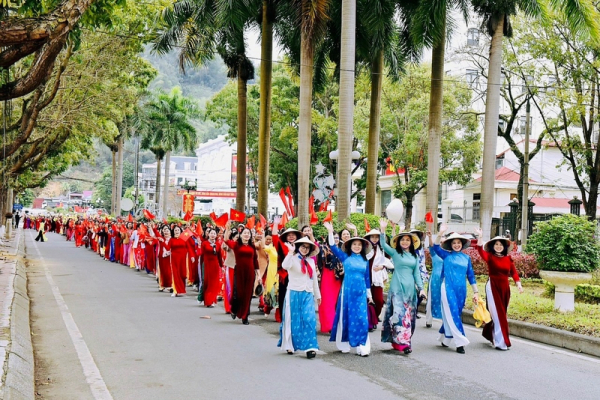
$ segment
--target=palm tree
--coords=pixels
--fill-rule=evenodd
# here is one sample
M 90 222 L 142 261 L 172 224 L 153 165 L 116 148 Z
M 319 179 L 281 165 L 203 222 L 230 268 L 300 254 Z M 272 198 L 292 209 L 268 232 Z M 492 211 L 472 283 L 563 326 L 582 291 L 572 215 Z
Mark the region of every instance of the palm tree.
M 260 77 L 260 105 L 259 128 L 258 169 L 258 212 L 262 215 L 267 215 L 268 207 L 269 181 L 269 165 L 271 110 L 272 76 L 273 40 L 273 24 L 277 13 L 275 0 L 262 0 L 261 17 L 261 54 Z
M 421 0 L 414 14 L 412 25 L 412 37 L 418 44 L 432 48 L 431 84 L 428 129 L 428 167 L 426 197 L 426 210 L 431 211 L 435 222 L 437 218 L 439 183 L 440 158 L 443 109 L 443 96 L 444 62 L 446 42 L 447 18 L 448 12 L 454 9 L 460 10 L 465 20 L 468 20 L 469 8 L 468 0 Z M 434 230 L 438 224 L 434 223 Z
M 356 37 L 356 0 L 342 0 L 341 36 L 340 69 L 339 102 L 338 135 L 338 146 L 339 154 L 337 167 L 338 171 L 336 209 L 338 213 L 338 220 L 342 221 L 348 219 L 350 213 L 351 163 L 351 158 L 353 135 L 354 97 L 354 80 Z
M 162 21 L 165 27 L 159 34 L 153 48 L 158 54 L 166 54 L 176 47 L 180 48 L 179 56 L 180 68 L 184 71 L 186 66 L 198 66 L 210 60 L 217 54 L 221 56 L 228 69 L 227 77 L 238 80 L 238 120 L 236 208 L 241 211 L 245 209 L 247 134 L 247 82 L 254 78 L 254 67 L 251 61 L 247 58 L 244 29 L 256 15 L 258 9 L 255 2 L 248 1 L 210 0 L 180 0 L 163 12 Z M 169 159 L 169 152 L 167 152 L 167 163 Z
M 283 20 L 280 35 L 284 44 L 292 59 L 296 58 L 295 50 L 300 49 L 300 89 L 299 112 L 298 147 L 298 175 L 297 214 L 300 227 L 309 223 L 309 208 L 310 172 L 311 168 L 310 161 L 311 138 L 313 78 L 318 77 L 321 71 L 316 71 L 315 66 L 320 64 L 315 64 L 315 52 L 325 36 L 326 32 L 329 6 L 332 0 L 292 0 L 280 4 L 280 15 Z M 299 36 L 301 45 L 297 46 L 294 42 Z M 289 28 L 286 33 L 285 27 Z
M 485 0 L 471 0 L 476 13 L 483 17 L 483 22 L 487 29 L 487 33 L 491 36 L 488 77 L 487 84 L 484 132 L 484 141 L 481 196 L 481 223 L 484 241 L 490 239 L 492 217 L 493 213 L 493 196 L 495 180 L 495 165 L 500 99 L 501 69 L 504 36 L 510 37 L 512 33 L 510 17 L 520 10 L 528 16 L 546 18 L 546 12 L 545 7 L 547 3 L 539 0 L 516 0 L 497 2 L 492 2 Z M 598 40 L 600 36 L 598 12 L 591 0 L 563 0 L 548 2 L 556 11 L 563 14 L 571 29 L 594 40 Z
M 170 158 L 171 152 L 178 149 L 193 150 L 196 144 L 196 129 L 191 125 L 190 120 L 200 116 L 198 105 L 192 100 L 183 96 L 179 87 L 175 87 L 169 94 L 164 93 L 160 93 L 144 106 L 148 113 L 148 117 L 152 122 L 149 142 L 154 146 L 162 148 L 165 153 L 165 184 L 163 188 L 162 207 L 163 215 L 167 214 L 168 210 L 167 206 L 170 168 Z M 157 187 L 159 182 L 157 179 Z
M 394 80 L 399 79 L 405 64 L 409 59 L 416 58 L 419 52 L 409 39 L 410 19 L 417 4 L 417 0 L 405 1 L 401 3 L 394 0 L 358 0 L 357 55 L 361 63 L 365 63 L 371 72 L 371 86 L 367 164 L 367 178 L 365 202 L 365 212 L 371 214 L 375 213 L 375 203 L 377 187 L 379 149 L 380 129 L 380 117 L 382 86 L 386 66 L 388 75 Z

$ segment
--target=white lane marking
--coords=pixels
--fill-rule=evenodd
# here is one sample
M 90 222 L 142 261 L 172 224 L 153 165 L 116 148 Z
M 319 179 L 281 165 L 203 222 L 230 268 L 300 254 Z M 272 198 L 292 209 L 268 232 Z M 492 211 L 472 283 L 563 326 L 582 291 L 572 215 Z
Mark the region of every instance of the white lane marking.
M 511 341 L 515 341 L 524 344 L 541 349 L 543 349 L 554 353 L 558 353 L 564 355 L 576 358 L 593 363 L 600 364 L 600 359 L 589 356 L 583 355 L 571 350 L 562 350 L 561 348 L 548 345 L 540 344 L 529 340 L 511 336 Z M 474 332 L 481 332 L 481 330 L 473 327 L 463 326 L 467 329 Z
M 87 382 L 93 395 L 96 400 L 112 400 L 113 398 L 108 389 L 93 358 L 89 349 L 69 310 L 67 305 L 62 296 L 58 287 L 54 281 L 51 272 L 47 267 L 35 240 L 33 243 L 44 269 L 47 280 L 50 286 L 61 313 L 64 322 L 76 351 Z M 30 233 L 31 240 L 35 237 Z

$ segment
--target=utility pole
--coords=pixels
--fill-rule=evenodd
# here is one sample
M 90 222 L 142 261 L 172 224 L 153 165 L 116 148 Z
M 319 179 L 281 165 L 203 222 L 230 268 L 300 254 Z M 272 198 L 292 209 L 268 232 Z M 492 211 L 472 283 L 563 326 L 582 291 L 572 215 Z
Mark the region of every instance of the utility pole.
M 522 208 L 521 223 L 521 245 L 523 249 L 527 243 L 528 227 L 528 209 L 529 197 L 528 193 L 529 179 L 528 175 L 529 163 L 529 141 L 531 125 L 530 122 L 530 102 L 528 97 L 526 108 L 525 140 L 524 147 L 523 183 L 523 191 L 521 203 Z
M 134 197 L 134 212 L 137 213 L 138 209 L 138 191 L 139 193 L 138 176 L 139 160 L 140 140 L 138 137 L 134 136 L 135 143 L 136 147 L 135 158 L 134 186 L 135 190 Z

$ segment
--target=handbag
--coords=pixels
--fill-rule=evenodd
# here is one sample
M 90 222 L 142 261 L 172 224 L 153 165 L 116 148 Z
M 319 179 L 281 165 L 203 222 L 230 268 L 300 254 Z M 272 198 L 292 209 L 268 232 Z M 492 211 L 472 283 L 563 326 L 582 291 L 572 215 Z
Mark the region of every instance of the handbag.
M 259 297 L 263 294 L 264 290 L 264 287 L 261 280 L 259 279 L 257 279 L 255 283 L 254 295 L 258 297 Z
M 474 320 L 475 318 L 475 326 L 478 328 L 485 324 L 490 322 L 491 320 L 491 316 L 489 312 L 484 304 L 482 300 L 479 300 L 476 306 L 473 315 Z

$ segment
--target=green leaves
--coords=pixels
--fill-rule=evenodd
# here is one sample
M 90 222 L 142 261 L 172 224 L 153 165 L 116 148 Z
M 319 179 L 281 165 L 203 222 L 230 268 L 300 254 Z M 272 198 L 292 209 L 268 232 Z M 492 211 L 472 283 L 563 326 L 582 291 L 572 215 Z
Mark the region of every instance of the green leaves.
M 179 87 L 176 87 L 168 94 L 161 92 L 155 93 L 149 102 L 144 104 L 142 112 L 146 115 L 142 118 L 143 129 L 145 138 L 142 142 L 143 148 L 150 149 L 154 147 L 160 147 L 166 152 L 182 149 L 192 151 L 196 145 L 196 130 L 190 121 L 200 116 L 199 106 L 194 100 L 183 96 Z
M 597 269 L 600 261 L 600 245 L 595 237 L 596 231 L 596 223 L 589 220 L 584 216 L 577 216 L 570 214 L 566 214 L 535 225 L 534 232 L 527 241 L 526 251 L 536 256 L 541 270 L 573 272 L 591 272 Z
M 427 159 L 430 76 L 430 68 L 426 65 L 408 67 L 406 73 L 398 83 L 388 79 L 384 80 L 381 110 L 381 164 L 385 165 L 383 160 L 389 156 L 394 167 L 408 173 L 400 175 L 394 188 L 395 197 L 410 201 L 427 184 Z M 476 131 L 476 117 L 470 113 L 471 98 L 466 84 L 448 81 L 445 85 L 444 96 L 444 122 L 442 136 L 440 182 L 466 184 L 471 180 L 472 174 L 477 170 L 481 154 L 480 136 Z M 363 148 L 367 148 L 368 130 L 368 121 L 370 102 L 370 78 L 364 73 L 358 78 L 356 87 L 355 132 Z

